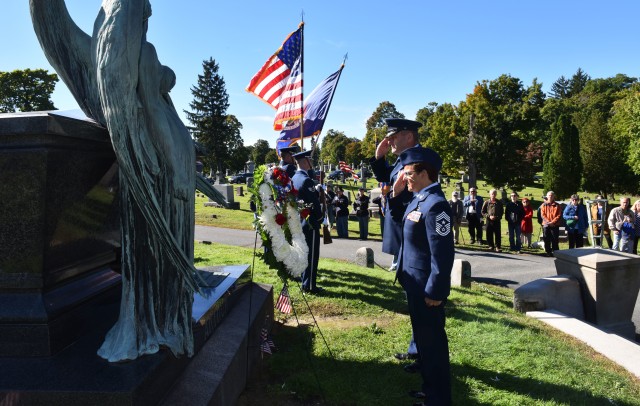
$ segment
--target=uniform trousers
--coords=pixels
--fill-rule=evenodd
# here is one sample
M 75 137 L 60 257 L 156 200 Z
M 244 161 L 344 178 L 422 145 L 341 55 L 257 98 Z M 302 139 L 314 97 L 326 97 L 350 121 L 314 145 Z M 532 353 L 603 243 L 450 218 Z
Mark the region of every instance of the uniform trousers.
M 408 304 L 415 342 L 417 347 L 423 384 L 422 389 L 426 396 L 425 402 L 430 405 L 451 405 L 451 382 L 448 340 L 445 329 L 445 301 L 438 306 L 427 307 L 423 294 L 407 293 Z
M 308 257 L 308 264 L 301 277 L 302 285 L 303 290 L 315 290 L 316 288 L 317 271 L 318 267 L 320 243 L 320 231 L 313 229 L 306 224 L 303 228 L 303 233 L 309 250 Z

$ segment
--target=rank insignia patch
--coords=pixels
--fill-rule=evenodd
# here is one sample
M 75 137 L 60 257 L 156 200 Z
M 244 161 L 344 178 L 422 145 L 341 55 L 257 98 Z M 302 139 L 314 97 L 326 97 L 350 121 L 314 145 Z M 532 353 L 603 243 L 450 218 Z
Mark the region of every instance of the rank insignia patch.
M 443 237 L 448 235 L 450 232 L 451 228 L 451 224 L 449 215 L 445 212 L 441 212 L 436 218 L 436 232 Z

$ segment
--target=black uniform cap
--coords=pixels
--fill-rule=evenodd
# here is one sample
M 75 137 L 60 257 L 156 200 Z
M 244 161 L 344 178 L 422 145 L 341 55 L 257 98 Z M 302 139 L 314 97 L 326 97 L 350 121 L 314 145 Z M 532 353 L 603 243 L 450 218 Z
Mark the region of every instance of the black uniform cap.
M 293 154 L 293 158 L 297 160 L 299 160 L 303 158 L 309 158 L 312 152 L 311 150 L 306 150 L 308 151 L 302 151 L 295 154 Z
M 287 153 L 294 154 L 300 151 L 300 147 L 298 145 L 294 145 L 292 146 L 284 147 L 279 149 L 281 156 L 283 153 Z
M 396 118 L 389 118 L 385 120 L 387 127 L 387 133 L 385 137 L 386 138 L 390 137 L 397 133 L 401 131 L 407 130 L 412 131 L 417 131 L 422 125 L 421 123 L 416 121 L 404 119 Z

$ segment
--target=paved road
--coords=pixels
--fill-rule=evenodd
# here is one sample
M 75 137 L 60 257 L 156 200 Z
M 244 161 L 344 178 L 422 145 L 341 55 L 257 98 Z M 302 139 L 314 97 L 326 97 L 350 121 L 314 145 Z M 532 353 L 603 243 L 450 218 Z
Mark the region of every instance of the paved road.
M 468 260 L 471 265 L 473 279 L 480 282 L 484 282 L 514 289 L 531 281 L 556 274 L 554 258 L 526 254 L 518 255 L 502 253 L 494 253 L 456 248 L 456 259 Z M 391 266 L 392 256 L 381 252 L 380 241 L 361 241 L 353 239 L 346 240 L 333 238 L 333 244 L 321 245 L 320 252 L 320 257 L 353 261 L 358 248 L 369 247 L 374 251 L 375 262 L 381 267 L 387 269 Z M 252 231 L 196 226 L 195 231 L 196 241 L 208 241 L 230 245 L 253 248 L 256 240 L 256 234 Z M 639 295 L 632 320 L 636 327 L 636 333 L 640 335 L 640 297 Z M 258 237 L 258 246 L 260 242 Z

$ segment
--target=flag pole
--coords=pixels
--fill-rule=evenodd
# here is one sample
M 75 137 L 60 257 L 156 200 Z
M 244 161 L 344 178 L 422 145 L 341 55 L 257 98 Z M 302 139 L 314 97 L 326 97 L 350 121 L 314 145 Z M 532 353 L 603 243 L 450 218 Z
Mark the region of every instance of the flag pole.
M 300 151 L 304 150 L 303 144 L 304 136 L 304 11 L 301 16 L 302 20 L 300 24 L 301 30 L 301 56 L 300 54 L 301 62 L 300 72 L 301 78 L 301 106 L 300 129 Z

